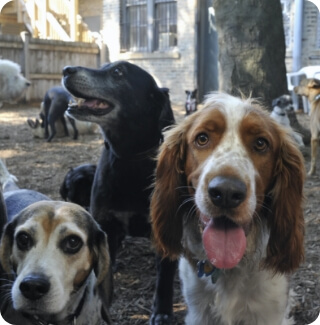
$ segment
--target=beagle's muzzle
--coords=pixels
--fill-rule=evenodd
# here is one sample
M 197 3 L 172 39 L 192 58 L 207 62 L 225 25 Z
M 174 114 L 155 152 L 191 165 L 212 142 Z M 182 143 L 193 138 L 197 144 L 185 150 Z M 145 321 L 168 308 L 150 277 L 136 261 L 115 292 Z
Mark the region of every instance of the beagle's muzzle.
M 10 292 L 14 310 L 21 314 L 33 324 L 51 324 L 58 325 L 62 324 L 93 325 L 106 323 L 111 324 L 108 309 L 111 303 L 112 291 L 112 278 L 107 238 L 105 234 L 87 211 L 77 205 L 71 203 L 54 201 L 42 201 L 33 204 L 21 211 L 4 229 L 0 249 L 0 262 L 5 272 L 13 274 L 14 279 Z

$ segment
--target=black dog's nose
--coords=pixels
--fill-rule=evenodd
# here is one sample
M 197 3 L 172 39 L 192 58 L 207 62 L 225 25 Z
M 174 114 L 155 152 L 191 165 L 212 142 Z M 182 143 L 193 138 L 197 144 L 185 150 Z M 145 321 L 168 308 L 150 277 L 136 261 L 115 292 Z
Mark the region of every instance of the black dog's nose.
M 63 72 L 63 76 L 66 76 L 71 75 L 76 73 L 77 69 L 77 67 L 70 66 L 66 66 L 65 68 L 64 66 Z
M 240 205 L 244 201 L 246 197 L 247 189 L 245 183 L 238 179 L 233 177 L 221 176 L 217 176 L 211 180 L 208 186 L 208 192 L 211 200 L 215 206 L 223 208 L 234 208 Z
M 19 288 L 24 297 L 31 300 L 35 300 L 39 299 L 45 295 L 46 294 L 47 294 L 50 288 L 50 283 L 47 277 L 46 277 L 42 275 L 30 275 L 26 277 L 25 277 L 20 284 Z

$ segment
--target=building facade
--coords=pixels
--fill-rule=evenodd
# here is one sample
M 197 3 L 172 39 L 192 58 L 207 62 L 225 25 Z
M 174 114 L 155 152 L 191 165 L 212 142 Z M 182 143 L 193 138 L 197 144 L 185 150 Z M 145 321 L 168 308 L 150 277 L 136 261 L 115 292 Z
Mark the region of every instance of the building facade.
M 197 24 L 197 0 L 164 1 L 152 0 L 147 1 L 139 0 L 106 0 L 103 7 L 103 23 L 102 38 L 107 47 L 107 57 L 108 61 L 127 60 L 136 64 L 150 72 L 156 80 L 159 86 L 169 88 L 172 101 L 182 103 L 185 97 L 185 90 L 196 88 L 197 82 L 196 74 L 197 46 L 196 28 Z
M 314 2 L 306 0 L 281 0 L 283 11 L 283 16 L 286 40 L 286 66 L 288 72 L 292 72 L 302 67 L 309 66 L 320 65 L 320 16 L 319 9 Z M 299 61 L 296 67 L 293 61 L 295 56 L 294 49 L 294 44 L 300 44 L 300 54 L 298 60 Z M 302 28 L 299 31 L 299 28 L 295 30 L 295 24 L 299 24 Z M 301 8 L 299 5 L 301 2 Z
M 218 89 L 218 52 L 217 37 L 214 22 L 214 12 L 211 0 L 103 0 L 102 38 L 107 47 L 106 61 L 127 60 L 144 68 L 154 76 L 160 86 L 170 88 L 172 102 L 181 103 L 185 100 L 185 90 L 191 90 L 198 88 L 200 100 L 207 91 Z M 299 68 L 311 65 L 320 65 L 320 20 L 319 9 L 312 0 L 280 0 L 282 5 L 286 40 L 286 66 L 288 72 L 295 71 Z M 299 41 L 300 47 L 300 57 L 294 59 L 295 55 L 294 46 Z M 298 36 L 294 28 L 300 16 L 301 29 Z M 168 18 L 168 21 L 161 25 L 161 18 Z

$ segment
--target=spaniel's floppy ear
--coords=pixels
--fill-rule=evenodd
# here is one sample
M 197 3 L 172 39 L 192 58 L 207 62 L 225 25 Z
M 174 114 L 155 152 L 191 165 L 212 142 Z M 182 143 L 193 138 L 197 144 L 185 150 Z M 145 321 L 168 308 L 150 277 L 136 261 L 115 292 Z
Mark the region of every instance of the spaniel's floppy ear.
M 111 319 L 109 313 L 109 306 L 110 308 L 113 292 L 113 279 L 111 265 L 111 261 L 109 253 L 109 249 L 106 234 L 102 231 L 98 225 L 95 231 L 94 238 L 95 243 L 94 248 L 94 271 L 97 279 L 95 287 L 97 291 L 102 302 L 102 308 L 101 313 L 104 320 L 107 324 L 111 324 Z
M 271 213 L 269 217 L 270 235 L 267 250 L 267 254 L 265 266 L 272 269 L 276 272 L 284 273 L 294 271 L 304 259 L 304 235 L 303 196 L 303 188 L 305 173 L 303 157 L 289 135 L 282 130 L 280 148 L 280 153 L 277 159 L 275 169 L 275 183 L 271 192 L 272 202 Z
M 181 204 L 183 200 L 181 193 L 186 184 L 184 171 L 185 151 L 185 134 L 188 123 L 185 122 L 166 132 L 165 140 L 161 147 L 158 157 L 155 179 L 155 185 L 151 200 L 151 216 L 153 231 L 153 238 L 157 249 L 161 256 L 168 257 L 174 259 L 181 253 L 182 249 L 181 241 L 182 237 L 182 209 Z

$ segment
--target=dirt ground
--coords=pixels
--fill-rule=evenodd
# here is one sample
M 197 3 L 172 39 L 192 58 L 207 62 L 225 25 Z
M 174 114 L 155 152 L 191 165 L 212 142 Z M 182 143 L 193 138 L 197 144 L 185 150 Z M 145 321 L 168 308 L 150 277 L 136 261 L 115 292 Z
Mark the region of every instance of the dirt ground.
M 50 144 L 43 140 L 34 138 L 25 119 L 37 117 L 39 109 L 37 105 L 29 106 L 23 105 L 11 106 L 7 105 L 0 109 L 0 158 L 4 159 L 10 172 L 18 178 L 20 187 L 37 190 L 55 199 L 60 200 L 59 189 L 65 175 L 69 168 L 85 163 L 97 163 L 100 153 L 102 142 L 100 134 L 81 136 L 76 142 L 70 138 L 55 138 Z M 115 325 L 144 325 L 148 324 L 151 312 L 153 295 L 155 283 L 155 268 L 153 252 L 149 240 L 145 238 L 126 238 L 118 256 L 118 269 L 114 276 L 115 280 L 115 295 L 111 313 Z M 305 186 L 306 201 L 304 210 L 305 214 L 306 232 L 305 240 L 306 254 L 305 262 L 292 277 L 291 286 L 296 294 L 295 300 L 294 315 L 297 325 L 303 325 L 311 323 L 318 317 L 320 306 L 320 176 L 314 176 L 306 179 Z M 175 281 L 174 324 L 182 325 L 186 309 L 180 290 L 178 275 Z M 310 149 L 308 146 L 304 152 L 307 170 L 310 164 Z M 304 125 L 308 126 L 308 116 L 299 113 L 298 120 Z M 175 112 L 178 119 L 183 118 L 184 111 L 182 107 L 175 107 Z M 318 171 L 320 175 L 320 152 L 317 163 Z

